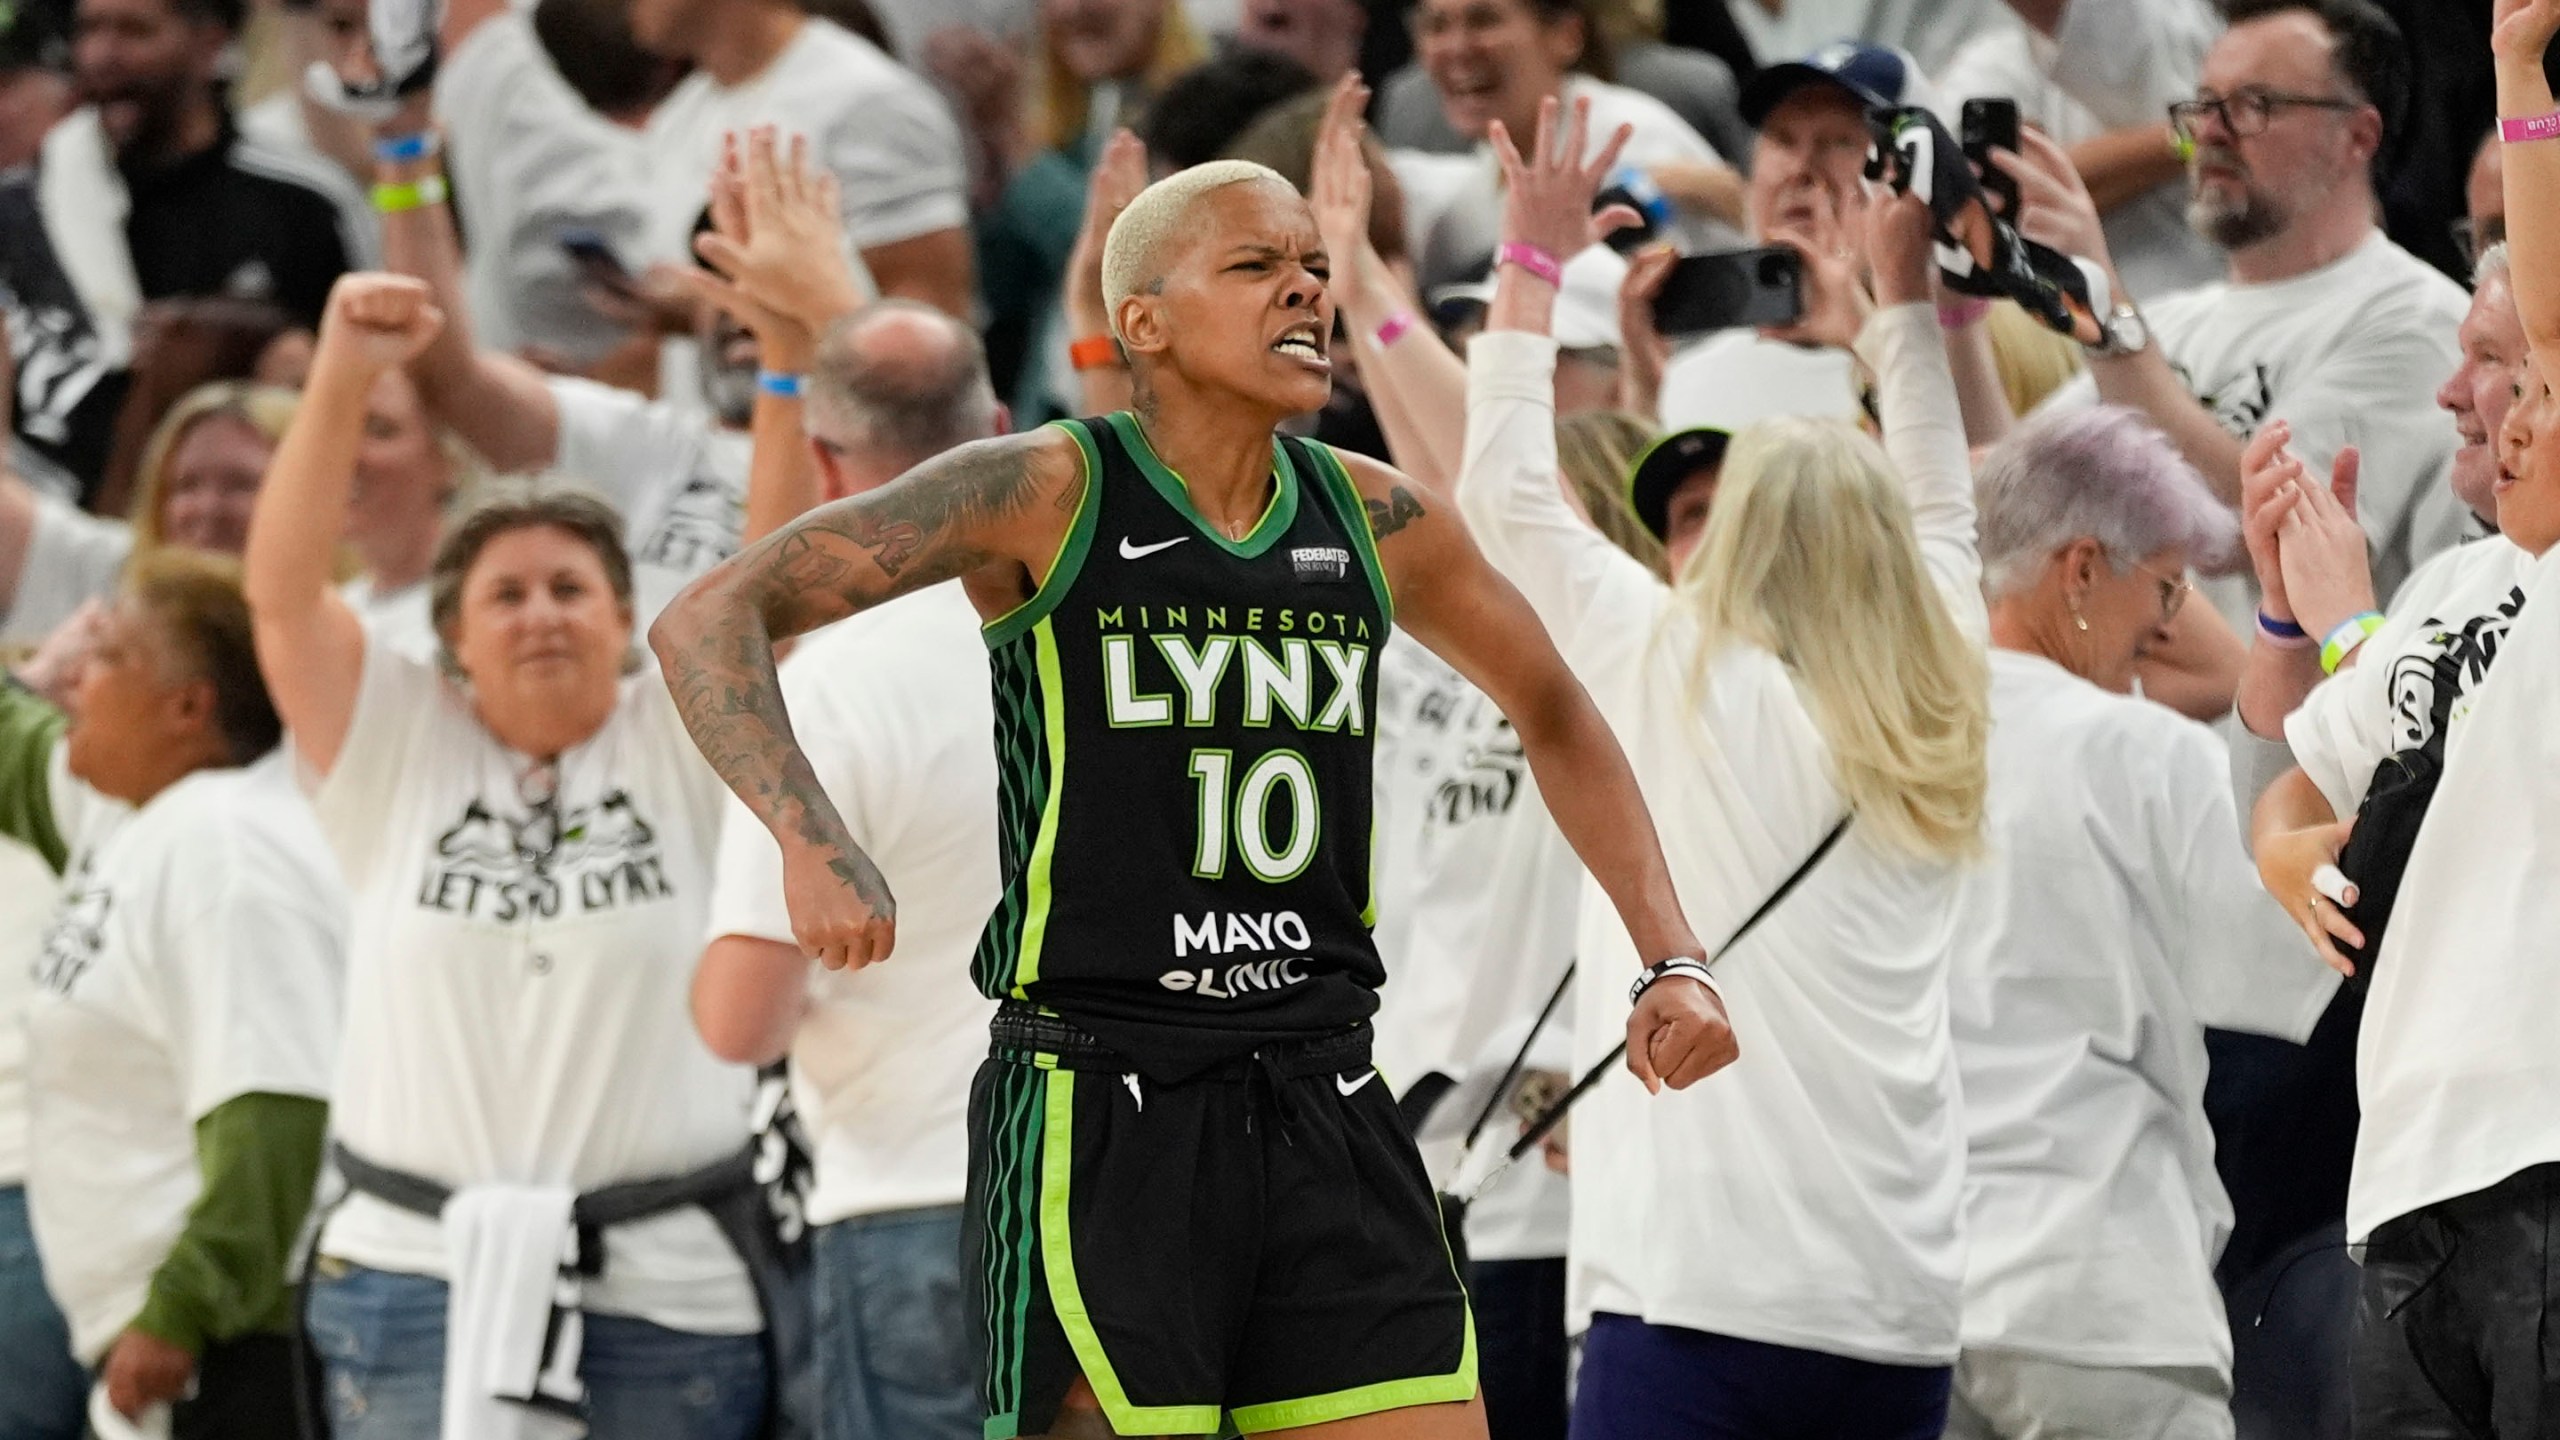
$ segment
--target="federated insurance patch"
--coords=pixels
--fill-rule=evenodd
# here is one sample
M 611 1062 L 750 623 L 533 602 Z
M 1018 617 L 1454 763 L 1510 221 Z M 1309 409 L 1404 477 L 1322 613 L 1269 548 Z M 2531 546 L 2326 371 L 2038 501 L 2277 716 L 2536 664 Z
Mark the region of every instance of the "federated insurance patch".
M 1335 546 L 1294 547 L 1290 553 L 1296 579 L 1305 583 L 1339 583 L 1349 580 L 1354 557 L 1349 549 Z

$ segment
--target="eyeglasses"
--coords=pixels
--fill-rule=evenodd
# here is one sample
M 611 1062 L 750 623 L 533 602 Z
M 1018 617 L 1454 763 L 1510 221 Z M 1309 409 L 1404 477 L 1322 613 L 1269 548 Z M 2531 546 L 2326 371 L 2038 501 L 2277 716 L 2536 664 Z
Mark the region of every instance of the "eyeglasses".
M 2287 108 L 2303 108 L 2349 113 L 2365 108 L 2364 102 L 2344 97 L 2302 95 L 2247 85 L 2225 97 L 2200 94 L 2196 99 L 2172 104 L 2168 108 L 2169 119 L 2179 138 L 2193 144 L 2199 140 L 2198 128 L 2207 114 L 2214 115 L 2235 138 L 2249 138 L 2265 133 L 2276 111 Z
M 2483 217 L 2479 221 L 2465 215 L 2450 222 L 2450 232 L 2458 251 L 2467 267 L 2477 267 L 2481 253 L 2506 239 L 2506 229 L 2504 216 Z
M 2190 581 L 2184 573 L 2173 576 L 2162 575 L 2146 567 L 2137 565 L 2135 571 L 2158 585 L 2163 625 L 2174 619 L 2194 589 Z

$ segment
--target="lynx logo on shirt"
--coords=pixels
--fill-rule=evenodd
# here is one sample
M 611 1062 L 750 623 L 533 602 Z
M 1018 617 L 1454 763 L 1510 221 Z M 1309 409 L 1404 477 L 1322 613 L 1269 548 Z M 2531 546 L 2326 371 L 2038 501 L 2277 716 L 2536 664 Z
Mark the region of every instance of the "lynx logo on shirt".
M 572 914 L 593 914 L 672 897 L 655 832 L 624 790 L 614 790 L 596 804 L 563 813 L 551 805 L 503 814 L 478 798 L 467 804 L 459 820 L 440 836 L 416 898 L 421 907 L 472 919 L 502 923 Z
M 2452 713 L 2457 718 L 2496 657 L 2525 602 L 2525 592 L 2518 587 L 2490 613 L 2472 618 L 2458 629 L 2438 629 L 2429 634 L 2422 649 L 2397 658 L 2389 678 L 2395 725 L 2392 739 L 2400 750 L 2422 748 L 2432 736 L 2438 657 L 2451 658 L 2457 697 Z M 2429 626 L 2444 623 L 2430 616 Z
M 69 994 L 83 974 L 95 962 L 104 944 L 104 926 L 113 906 L 112 892 L 92 878 L 90 857 L 84 854 L 65 878 L 62 896 L 35 964 L 34 979 L 39 986 L 57 995 Z
M 2200 404 L 2210 412 L 2226 431 L 2243 440 L 2253 438 L 2273 408 L 2273 381 L 2268 365 L 2256 364 L 2245 374 L 2209 392 L 2197 387 L 2193 378 L 2181 368 L 2177 372 Z
M 668 512 L 634 550 L 634 564 L 697 574 L 728 558 L 738 547 L 744 516 L 742 500 L 716 476 L 697 471 L 670 504 Z
M 1465 756 L 1461 768 L 1440 784 L 1431 797 L 1429 819 L 1436 825 L 1455 826 L 1470 820 L 1509 813 L 1520 795 L 1527 764 L 1522 746 L 1507 719 L 1498 722 L 1494 732 Z

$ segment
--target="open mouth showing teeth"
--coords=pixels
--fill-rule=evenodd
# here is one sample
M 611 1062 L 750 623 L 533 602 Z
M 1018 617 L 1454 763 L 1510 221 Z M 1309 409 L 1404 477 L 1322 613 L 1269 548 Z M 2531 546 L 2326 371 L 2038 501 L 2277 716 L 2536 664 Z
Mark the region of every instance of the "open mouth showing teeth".
M 1285 334 L 1270 347 L 1274 352 L 1321 363 L 1325 360 L 1324 350 L 1311 329 L 1302 327 Z

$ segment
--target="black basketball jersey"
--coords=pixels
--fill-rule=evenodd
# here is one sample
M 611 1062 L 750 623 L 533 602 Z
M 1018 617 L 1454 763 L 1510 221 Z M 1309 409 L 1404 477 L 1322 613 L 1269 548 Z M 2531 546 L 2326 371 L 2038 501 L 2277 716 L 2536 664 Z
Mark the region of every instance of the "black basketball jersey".
M 1373 1013 L 1383 970 L 1371 937 L 1372 740 L 1379 654 L 1393 610 L 1362 500 L 1341 462 L 1325 446 L 1275 438 L 1272 499 L 1259 524 L 1240 542 L 1216 533 L 1193 508 L 1184 482 L 1156 458 L 1135 418 L 1126 414 L 1057 424 L 1080 444 L 1088 482 L 1067 538 L 1036 596 L 984 629 L 993 668 L 1003 894 L 977 949 L 975 974 L 985 994 L 1037 1003 L 1071 1019 L 1168 1079 L 1249 1051 L 1266 1039 L 1297 1038 L 1350 1026 Z

